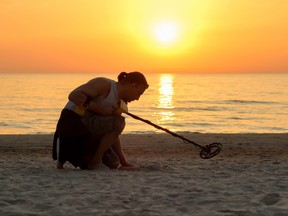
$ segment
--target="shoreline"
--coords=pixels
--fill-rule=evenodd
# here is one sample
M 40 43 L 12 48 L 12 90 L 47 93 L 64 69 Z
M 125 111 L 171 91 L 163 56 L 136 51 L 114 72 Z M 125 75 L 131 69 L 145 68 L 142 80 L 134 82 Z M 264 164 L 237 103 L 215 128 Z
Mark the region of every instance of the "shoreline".
M 268 145 L 278 144 L 279 145 L 283 145 L 287 144 L 288 140 L 288 133 L 204 133 L 184 132 L 176 133 L 182 136 L 201 145 L 202 142 L 204 145 L 215 142 L 219 142 L 223 144 L 233 145 L 238 144 L 249 144 L 251 141 L 253 145 L 259 145 L 263 144 Z M 2 145 L 12 144 L 13 145 L 33 145 L 41 142 L 43 146 L 49 145 L 49 142 L 52 142 L 54 134 L 0 134 L 0 147 L 4 147 Z M 154 140 L 155 138 L 160 139 L 168 140 L 176 143 L 183 142 L 180 138 L 171 136 L 170 134 L 164 133 L 128 133 L 126 134 L 122 134 L 119 138 L 128 143 L 123 145 L 131 146 L 130 139 L 139 137 L 141 140 L 145 139 Z

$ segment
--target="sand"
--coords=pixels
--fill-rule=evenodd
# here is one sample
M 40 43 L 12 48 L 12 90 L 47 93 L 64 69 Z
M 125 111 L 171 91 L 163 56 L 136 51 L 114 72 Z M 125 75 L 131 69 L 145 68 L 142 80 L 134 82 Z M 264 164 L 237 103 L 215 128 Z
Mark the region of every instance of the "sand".
M 0 215 L 89 215 L 106 216 L 110 215 L 145 216 L 163 215 L 167 216 L 188 215 L 206 216 L 221 215 L 237 216 L 250 215 L 288 215 L 288 134 L 211 134 L 183 133 L 184 136 L 203 145 L 214 142 L 220 142 L 224 145 L 221 153 L 212 159 L 204 160 L 199 157 L 199 151 L 190 144 L 184 143 L 179 139 L 166 134 L 123 134 L 121 138 L 126 155 L 130 162 L 139 165 L 139 169 L 132 171 L 109 170 L 104 167 L 94 171 L 83 171 L 66 164 L 64 170 L 57 170 L 51 156 L 52 135 L 0 135 Z

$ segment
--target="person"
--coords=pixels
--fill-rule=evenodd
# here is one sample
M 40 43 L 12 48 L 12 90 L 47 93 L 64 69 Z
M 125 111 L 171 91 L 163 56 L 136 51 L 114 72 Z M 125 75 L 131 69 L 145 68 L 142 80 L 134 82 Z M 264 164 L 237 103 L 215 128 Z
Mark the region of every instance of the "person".
M 57 160 L 57 168 L 62 169 L 65 162 L 69 162 L 76 168 L 94 170 L 102 163 L 112 169 L 127 169 L 135 167 L 128 162 L 121 145 L 119 137 L 125 126 L 125 118 L 118 112 L 120 101 L 127 103 L 138 100 L 149 86 L 145 77 L 142 73 L 136 71 L 131 73 L 121 72 L 118 76 L 118 81 L 102 77 L 95 78 L 78 87 L 71 92 L 68 97 L 69 101 L 62 111 L 56 127 L 56 130 L 54 134 L 52 156 L 54 160 Z

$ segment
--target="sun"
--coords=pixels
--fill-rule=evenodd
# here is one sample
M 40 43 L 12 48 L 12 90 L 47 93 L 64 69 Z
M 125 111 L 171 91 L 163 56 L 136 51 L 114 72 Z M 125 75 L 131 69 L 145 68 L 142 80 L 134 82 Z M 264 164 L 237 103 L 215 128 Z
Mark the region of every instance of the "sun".
M 178 38 L 179 34 L 179 27 L 175 22 L 169 21 L 165 21 L 167 22 L 161 22 L 156 24 L 154 28 L 154 33 L 156 40 L 162 43 L 166 44 L 170 44 L 174 42 Z
M 144 49 L 144 50 L 157 55 L 166 56 L 170 56 L 178 54 L 185 52 L 189 46 L 191 39 L 187 42 L 187 28 L 184 23 L 180 20 L 174 19 L 175 20 L 169 19 L 162 19 L 160 20 L 152 20 L 149 22 L 147 22 L 146 28 L 143 28 L 143 31 L 137 35 L 140 43 Z

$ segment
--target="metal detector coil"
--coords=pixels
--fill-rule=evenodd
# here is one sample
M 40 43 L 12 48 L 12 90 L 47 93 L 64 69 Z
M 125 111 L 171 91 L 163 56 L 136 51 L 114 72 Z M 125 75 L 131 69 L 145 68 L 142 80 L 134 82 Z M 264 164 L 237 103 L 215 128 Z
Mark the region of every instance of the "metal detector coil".
M 200 157 L 203 159 L 209 159 L 215 156 L 220 152 L 222 148 L 222 144 L 220 143 L 212 143 L 210 144 L 209 144 L 204 147 L 203 148 L 200 153 Z

